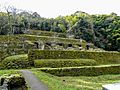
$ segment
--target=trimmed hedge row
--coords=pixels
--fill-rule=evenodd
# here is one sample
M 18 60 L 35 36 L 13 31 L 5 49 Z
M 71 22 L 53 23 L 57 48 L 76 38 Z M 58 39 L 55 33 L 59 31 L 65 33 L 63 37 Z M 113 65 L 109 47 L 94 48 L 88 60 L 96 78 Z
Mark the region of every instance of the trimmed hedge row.
M 88 66 L 97 65 L 97 62 L 95 60 L 89 59 L 56 59 L 58 60 L 54 59 L 45 59 L 39 60 L 41 59 L 37 60 L 34 60 L 34 65 L 36 68 L 47 67 L 55 68 L 58 67 L 71 67 L 84 66 Z
M 33 60 L 38 59 L 82 59 L 80 58 L 87 59 L 93 59 L 97 61 L 99 65 L 100 64 L 119 64 L 120 62 L 120 53 L 116 52 L 96 52 L 80 51 L 63 51 L 47 50 L 30 50 L 28 56 L 28 58 L 31 64 L 33 64 Z
M 26 55 L 13 55 L 15 56 L 10 56 L 6 58 L 1 62 L 1 66 L 4 66 L 0 68 L 9 69 L 19 69 L 26 68 L 30 68 L 30 65 L 28 60 L 28 56 Z
M 45 68 L 47 69 L 43 68 L 45 69 L 40 69 L 41 71 L 52 74 L 58 76 L 96 76 L 100 75 L 113 74 L 120 74 L 120 64 L 118 65 L 111 65 L 97 66 L 90 66 L 86 67 L 88 66 L 84 67 L 75 67 L 61 68 Z

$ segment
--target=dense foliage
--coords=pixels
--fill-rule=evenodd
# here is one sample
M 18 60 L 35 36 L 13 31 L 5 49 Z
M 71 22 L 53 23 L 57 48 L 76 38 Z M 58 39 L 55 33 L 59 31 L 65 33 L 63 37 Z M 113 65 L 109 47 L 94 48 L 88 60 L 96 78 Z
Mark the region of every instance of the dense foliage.
M 79 39 L 81 38 L 87 41 L 87 42 L 91 42 L 95 44 L 97 46 L 106 50 L 116 50 L 120 51 L 120 16 L 114 13 L 112 13 L 109 15 L 90 15 L 84 12 L 78 11 L 71 15 L 65 16 L 59 16 L 56 18 L 49 18 L 49 19 L 41 17 L 37 12 L 34 12 L 20 11 L 13 7 L 8 8 L 6 9 L 6 13 L 4 12 L 0 12 L 0 35 L 7 34 L 16 34 L 29 33 L 29 30 L 32 29 L 47 31 L 51 31 L 56 32 L 66 33 L 68 37 L 74 36 L 72 37 Z
M 95 41 L 95 45 L 107 50 L 120 50 L 120 16 L 116 16 L 118 15 L 114 13 L 109 14 L 111 15 L 92 15 L 94 27 L 95 37 L 96 35 Z

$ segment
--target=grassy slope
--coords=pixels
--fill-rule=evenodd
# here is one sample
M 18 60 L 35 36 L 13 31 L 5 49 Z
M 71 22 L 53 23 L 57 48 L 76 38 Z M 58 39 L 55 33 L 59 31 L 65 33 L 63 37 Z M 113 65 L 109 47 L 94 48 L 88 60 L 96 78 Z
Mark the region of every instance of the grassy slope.
M 50 90 L 102 90 L 102 85 L 107 84 L 118 82 L 120 82 L 120 74 L 118 75 L 105 75 L 90 77 L 91 76 L 87 76 L 71 77 L 67 76 L 69 77 L 58 77 L 48 74 L 42 72 L 37 70 L 38 69 L 33 69 L 32 72 L 42 81 L 49 86 Z

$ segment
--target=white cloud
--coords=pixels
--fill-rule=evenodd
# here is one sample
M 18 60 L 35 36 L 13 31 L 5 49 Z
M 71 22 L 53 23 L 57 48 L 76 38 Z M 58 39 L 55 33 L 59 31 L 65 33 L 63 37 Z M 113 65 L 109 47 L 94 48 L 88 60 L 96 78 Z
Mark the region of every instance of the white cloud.
M 59 15 L 65 15 L 73 13 L 76 11 L 82 11 L 87 12 L 91 14 L 99 14 L 99 13 L 101 14 L 106 13 L 104 14 L 114 12 L 120 15 L 120 8 L 119 3 L 120 5 L 120 0 L 0 0 L 0 2 L 1 4 L 12 5 L 16 7 L 16 8 L 28 10 L 34 11 L 38 12 L 41 16 L 46 17 L 55 17 Z

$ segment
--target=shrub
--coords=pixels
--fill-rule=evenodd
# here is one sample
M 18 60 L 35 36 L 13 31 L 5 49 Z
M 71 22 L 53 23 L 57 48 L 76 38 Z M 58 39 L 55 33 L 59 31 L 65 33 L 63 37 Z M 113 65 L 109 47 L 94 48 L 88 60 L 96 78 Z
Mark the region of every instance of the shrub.
M 28 59 L 28 56 L 26 55 L 13 55 L 15 56 L 10 56 L 6 58 L 2 61 L 2 65 L 3 64 L 5 69 L 16 69 L 29 68 L 30 66 Z
M 47 69 L 43 68 L 45 69 L 40 69 L 41 71 L 55 75 L 60 76 L 82 76 L 80 75 L 85 76 L 95 76 L 109 74 L 120 74 L 120 64 L 118 65 L 111 65 L 97 66 L 93 66 L 79 67 L 75 67 L 61 68 L 45 68 Z
M 59 51 L 51 50 L 30 50 L 28 56 L 29 61 L 30 59 L 31 64 L 33 64 L 33 60 L 38 59 L 81 59 L 79 58 L 88 59 L 92 59 L 96 60 L 99 64 L 116 64 L 120 63 L 120 53 L 116 52 L 95 52 L 81 51 L 63 51 L 57 50 Z
M 34 60 L 34 66 L 37 68 L 46 67 L 50 67 L 54 68 L 59 67 L 73 67 L 82 66 L 86 66 L 97 65 L 97 62 L 95 60 L 89 59 L 56 59 L 58 60 L 54 59 L 44 59 L 40 60 L 41 59 L 37 60 Z

